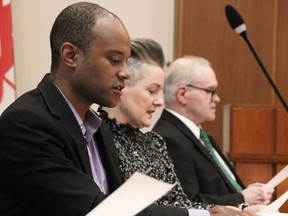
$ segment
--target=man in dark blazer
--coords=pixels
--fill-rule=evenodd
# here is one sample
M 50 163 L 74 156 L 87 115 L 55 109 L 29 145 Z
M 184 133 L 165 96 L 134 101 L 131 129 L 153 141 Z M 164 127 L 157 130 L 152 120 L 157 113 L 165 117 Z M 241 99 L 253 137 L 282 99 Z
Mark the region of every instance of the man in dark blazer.
M 4 111 L 0 119 L 0 215 L 58 216 L 62 215 L 76 216 L 85 215 L 123 183 L 119 167 L 117 153 L 110 132 L 90 108 L 93 102 L 110 107 L 116 105 L 121 95 L 121 91 L 125 86 L 124 81 L 131 75 L 127 68 L 127 60 L 130 55 L 130 37 L 123 24 L 118 17 L 105 9 L 93 3 L 76 3 L 63 10 L 57 18 L 52 28 L 50 36 L 52 55 L 51 72 L 44 77 L 37 88 L 21 96 Z M 188 210 L 162 206 L 150 206 L 140 215 L 188 215 Z M 89 149 L 87 136 L 90 128 L 95 129 L 92 140 L 96 150 Z M 94 157 L 87 153 L 98 152 L 98 163 L 94 163 Z M 92 166 L 103 172 L 101 177 L 97 171 L 94 176 Z M 103 179 L 103 185 L 97 182 L 100 178 Z
M 122 22 L 116 15 L 93 3 L 81 2 L 67 7 L 58 16 L 53 25 L 50 36 L 50 42 L 52 53 L 52 61 L 50 74 L 45 75 L 37 88 L 21 96 L 4 111 L 0 118 L 0 215 L 54 216 L 84 216 L 124 182 L 119 168 L 117 152 L 110 133 L 108 129 L 90 107 L 94 103 L 104 106 L 111 107 L 116 105 L 125 86 L 125 80 L 129 78 L 130 73 L 127 69 L 127 61 L 130 55 L 130 37 Z M 142 211 L 139 215 L 188 216 L 187 209 L 164 206 L 151 205 Z M 247 215 L 255 215 L 254 213 L 234 211 L 234 213 L 212 214 L 221 216 L 228 215 L 242 216 Z M 212 211 L 227 211 L 227 209 L 219 207 Z M 200 210 L 201 215 L 210 215 L 208 211 Z
M 274 189 L 270 188 L 266 189 L 263 184 L 257 183 L 253 184 L 246 188 L 241 180 L 212 137 L 209 135 L 210 144 L 212 144 L 212 150 L 208 151 L 200 137 L 201 128 L 200 124 L 205 121 L 213 121 L 215 118 L 216 105 L 221 101 L 216 90 L 218 83 L 215 74 L 207 60 L 203 58 L 194 56 L 189 56 L 175 60 L 168 68 L 165 77 L 164 95 L 165 107 L 162 114 L 153 129 L 162 136 L 166 141 L 169 154 L 174 163 L 176 172 L 183 188 L 186 193 L 191 200 L 206 203 L 237 206 L 241 203 L 254 204 L 268 204 Z M 217 163 L 220 163 L 225 171 L 223 171 Z M 212 152 L 215 156 L 217 161 L 212 157 Z

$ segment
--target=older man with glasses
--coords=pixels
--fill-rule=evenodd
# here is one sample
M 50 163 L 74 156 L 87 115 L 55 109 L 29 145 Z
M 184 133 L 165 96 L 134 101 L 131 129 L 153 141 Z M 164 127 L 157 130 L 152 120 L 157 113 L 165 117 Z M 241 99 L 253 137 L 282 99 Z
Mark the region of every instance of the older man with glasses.
M 169 154 L 173 160 L 178 177 L 185 192 L 191 200 L 208 204 L 211 203 L 223 205 L 243 206 L 257 204 L 268 204 L 274 190 L 260 183 L 254 183 L 245 188 L 245 186 L 213 138 L 207 135 L 205 131 L 201 128 L 201 123 L 207 121 L 213 121 L 216 116 L 216 107 L 220 100 L 217 90 L 218 84 L 216 76 L 208 60 L 201 57 L 193 56 L 187 56 L 177 59 L 171 63 L 167 69 L 165 76 L 164 96 L 165 108 L 160 118 L 156 124 L 153 130 L 159 133 L 166 141 Z

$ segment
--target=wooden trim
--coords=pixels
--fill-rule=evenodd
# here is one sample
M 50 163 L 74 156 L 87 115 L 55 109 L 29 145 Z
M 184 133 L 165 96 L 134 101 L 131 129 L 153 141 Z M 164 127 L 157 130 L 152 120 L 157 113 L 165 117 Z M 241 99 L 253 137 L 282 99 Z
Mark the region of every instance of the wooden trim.
M 183 39 L 182 35 L 184 31 L 183 26 L 183 16 L 184 12 L 183 5 L 184 5 L 183 0 L 176 0 L 175 5 L 175 20 L 174 27 L 175 25 L 174 40 L 174 44 L 176 45 L 174 51 L 174 58 L 176 58 L 180 57 L 181 54 L 182 56 L 182 49 Z
M 240 163 L 238 162 L 245 163 L 267 163 L 269 164 L 273 163 L 280 164 L 288 164 L 288 155 L 278 155 L 280 154 L 275 155 L 271 154 L 267 155 L 248 154 L 232 153 L 228 153 L 228 156 L 229 160 L 235 163 Z
M 276 77 L 276 70 L 277 52 L 277 45 L 278 47 L 277 41 L 278 35 L 277 37 L 278 31 L 278 15 L 279 17 L 278 10 L 278 1 L 274 1 L 274 14 L 273 21 L 274 19 L 273 28 L 273 40 L 272 57 L 272 66 L 271 77 L 274 81 L 275 83 Z M 272 93 L 271 96 L 271 100 L 273 104 L 276 104 L 276 94 L 274 94 L 274 90 L 271 88 Z

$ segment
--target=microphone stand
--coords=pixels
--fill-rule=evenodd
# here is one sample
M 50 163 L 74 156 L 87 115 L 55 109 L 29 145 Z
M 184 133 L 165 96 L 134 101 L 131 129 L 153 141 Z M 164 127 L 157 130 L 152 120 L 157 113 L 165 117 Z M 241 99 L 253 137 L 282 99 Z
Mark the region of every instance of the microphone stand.
M 272 79 L 266 69 L 262 62 L 258 56 L 255 50 L 249 40 L 247 36 L 246 31 L 242 31 L 244 32 L 240 33 L 241 36 L 246 42 L 252 52 L 258 63 L 262 69 L 266 77 L 272 86 L 274 90 L 284 107 L 285 107 L 286 111 L 287 113 L 288 111 L 288 107 L 284 99 L 280 93 L 277 87 L 274 83 Z

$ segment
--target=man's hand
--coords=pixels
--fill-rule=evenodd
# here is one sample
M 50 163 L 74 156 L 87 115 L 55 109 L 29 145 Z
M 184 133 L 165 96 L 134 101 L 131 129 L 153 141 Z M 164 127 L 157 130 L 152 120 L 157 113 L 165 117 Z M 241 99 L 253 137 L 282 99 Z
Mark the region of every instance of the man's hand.
M 242 191 L 243 197 L 244 195 L 245 203 L 247 203 L 249 205 L 258 204 L 262 204 L 266 205 L 270 203 L 272 196 L 273 192 L 274 194 L 274 189 L 264 184 L 260 183 L 254 183 L 249 185 L 248 186 L 248 187 Z
M 267 206 L 268 205 L 263 205 L 259 204 L 261 205 L 258 204 L 256 205 L 252 205 L 245 208 L 245 210 L 247 210 L 255 212 L 255 213 L 261 210 Z

